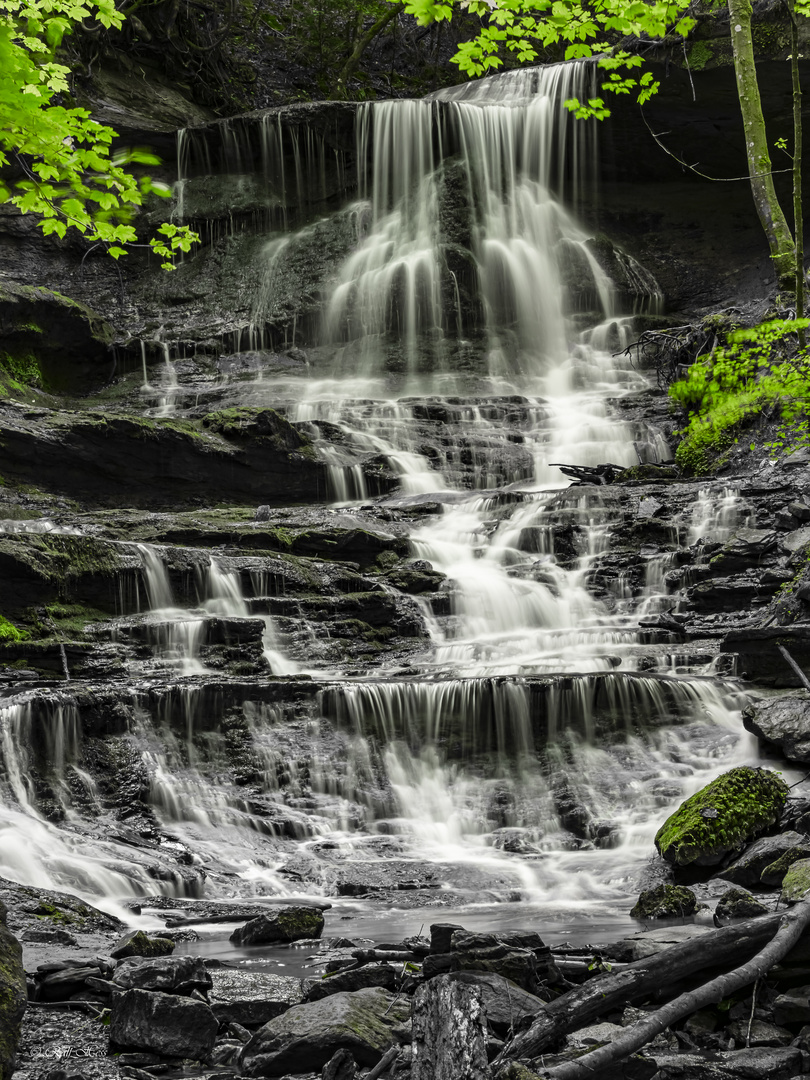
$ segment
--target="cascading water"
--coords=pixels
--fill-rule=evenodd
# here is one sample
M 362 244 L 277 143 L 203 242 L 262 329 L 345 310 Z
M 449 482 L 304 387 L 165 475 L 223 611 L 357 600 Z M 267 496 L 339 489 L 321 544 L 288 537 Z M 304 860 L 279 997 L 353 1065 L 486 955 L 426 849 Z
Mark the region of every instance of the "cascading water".
M 612 249 L 620 281 L 606 271 L 603 246 L 575 217 L 595 174 L 595 127 L 572 119 L 562 102 L 588 96 L 589 66 L 567 64 L 487 80 L 424 100 L 364 104 L 356 120 L 357 200 L 341 211 L 355 246 L 332 276 L 320 318 L 306 330 L 293 326 L 310 352 L 307 370 L 257 377 L 230 389 L 245 403 L 284 408 L 289 419 L 307 425 L 330 472 L 334 502 L 358 505 L 390 489 L 376 477 L 397 478 L 398 491 L 378 500 L 383 513 L 431 504 L 438 512 L 410 527 L 411 554 L 446 577 L 441 608 L 417 599 L 430 640 L 409 655 L 407 671 L 379 668 L 374 678 L 347 678 L 304 657 L 286 704 L 265 675 L 294 674 L 299 668 L 283 655 L 269 614 L 270 591 L 259 567 L 241 575 L 223 556 L 195 556 L 196 604 L 177 605 L 161 551 L 139 545 L 147 602 L 138 604 L 161 685 L 129 693 L 126 735 L 145 769 L 150 810 L 206 866 L 209 893 L 281 893 L 297 880 L 310 891 L 353 893 L 339 875 L 354 863 L 374 863 L 383 842 L 414 870 L 431 865 L 437 884 L 461 900 L 527 898 L 581 919 L 619 907 L 633 891 L 656 827 L 671 807 L 719 770 L 752 757 L 751 745 L 740 734 L 738 694 L 673 660 L 672 645 L 640 627 L 640 620 L 676 605 L 666 586 L 673 555 L 641 548 L 641 588 L 621 578 L 604 587 L 598 582 L 623 511 L 608 489 L 568 488 L 557 464 L 631 466 L 668 457 L 666 442 L 645 424 L 623 419 L 614 403 L 648 385 L 623 355 L 635 310 L 654 310 L 660 299 L 655 280 L 626 254 Z M 306 212 L 327 198 L 324 144 L 262 120 L 258 149 L 241 127 L 220 126 L 218 136 L 236 188 L 265 185 L 264 259 L 241 346 L 267 348 L 279 292 L 298 251 L 317 234 Z M 203 657 L 211 621 L 247 621 L 261 612 L 266 671 L 248 687 L 218 676 Z M 735 494 L 701 496 L 691 520 L 672 524 L 673 544 L 722 541 L 737 524 Z M 7 800 L 30 818 L 30 793 L 20 779 L 16 704 L 1 710 Z M 180 142 L 181 173 L 193 156 L 199 170 L 212 169 L 205 142 L 185 132 Z M 180 408 L 184 392 L 173 384 L 161 408 Z M 239 782 L 221 779 L 238 748 Z M 98 882 L 96 892 L 123 893 L 119 882 Z M 181 218 L 194 177 L 180 184 Z M 52 790 L 64 790 L 57 767 Z

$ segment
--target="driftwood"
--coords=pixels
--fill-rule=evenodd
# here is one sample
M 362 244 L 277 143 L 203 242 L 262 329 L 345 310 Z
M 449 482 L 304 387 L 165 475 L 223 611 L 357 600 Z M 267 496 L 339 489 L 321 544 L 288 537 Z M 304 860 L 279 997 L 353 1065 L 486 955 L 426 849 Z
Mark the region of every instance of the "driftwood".
M 805 688 L 810 691 L 810 680 L 798 664 L 793 658 L 785 647 L 781 644 L 777 642 L 777 648 L 783 657 L 797 675 Z
M 606 463 L 593 466 L 580 466 L 555 463 L 550 463 L 551 467 L 557 467 L 567 476 L 572 478 L 576 484 L 608 485 L 614 483 L 616 478 L 626 467 L 610 463 Z
M 720 1001 L 742 987 L 750 984 L 767 972 L 786 955 L 797 942 L 810 923 L 810 900 L 804 900 L 782 916 L 776 933 L 767 945 L 745 964 L 677 997 L 655 1012 L 634 1024 L 609 1043 L 575 1060 L 541 1071 L 546 1080 L 591 1080 L 603 1070 L 627 1057 L 645 1045 L 658 1034 L 679 1020 L 709 1005 Z
M 423 984 L 416 993 L 413 1004 L 413 1051 L 411 1080 L 491 1080 L 491 1071 L 487 1061 L 487 1023 L 480 993 L 476 988 L 445 976 L 438 976 Z
M 399 1046 L 395 1045 L 388 1049 L 379 1062 L 366 1075 L 364 1080 L 377 1080 L 383 1073 L 395 1060 L 399 1054 Z
M 780 923 L 781 915 L 771 914 L 702 934 L 687 942 L 671 946 L 652 956 L 628 965 L 623 971 L 598 975 L 546 1005 L 537 1015 L 530 1028 L 516 1037 L 505 1049 L 497 1060 L 536 1058 L 567 1034 L 584 1026 L 618 1006 L 650 995 L 655 991 L 712 966 L 728 967 L 747 959 L 773 937 Z

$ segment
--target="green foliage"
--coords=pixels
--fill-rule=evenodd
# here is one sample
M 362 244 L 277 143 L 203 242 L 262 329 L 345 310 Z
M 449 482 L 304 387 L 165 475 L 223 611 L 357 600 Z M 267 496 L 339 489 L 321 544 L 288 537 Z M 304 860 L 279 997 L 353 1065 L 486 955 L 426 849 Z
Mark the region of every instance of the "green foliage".
M 483 0 L 407 0 L 404 9 L 423 25 L 448 19 L 460 8 L 481 19 L 481 29 L 472 40 L 462 43 L 453 59 L 462 71 L 471 76 L 486 74 L 504 65 L 503 52 L 512 52 L 520 64 L 537 60 L 541 50 L 556 49 L 565 60 L 599 57 L 599 65 L 606 74 L 601 91 L 616 94 L 634 94 L 639 103 L 649 100 L 660 87 L 650 72 L 638 73 L 644 62 L 642 57 L 629 52 L 619 43 L 642 38 L 660 40 L 670 36 L 686 38 L 696 22 L 689 14 L 689 0 L 597 0 L 596 4 L 581 0 L 498 0 L 496 5 Z M 584 103 L 573 98 L 565 104 L 579 117 L 605 118 L 610 113 L 603 98 L 593 98 Z
M 42 376 L 36 356 L 30 352 L 15 354 L 0 350 L 0 370 L 8 375 L 11 386 L 18 390 L 33 385 L 42 386 Z
M 124 19 L 112 0 L 0 0 L 0 167 L 12 165 L 23 179 L 0 181 L 0 203 L 11 202 L 23 213 L 35 213 L 43 233 L 63 238 L 69 229 L 76 229 L 94 243 L 103 244 L 113 258 L 118 259 L 137 238 L 131 219 L 147 194 L 169 195 L 168 188 L 145 175 L 137 179 L 126 166 L 157 164 L 159 159 L 140 148 L 111 152 L 114 130 L 93 120 L 88 110 L 68 107 L 70 69 L 55 60 L 57 47 L 78 22 L 87 20 L 107 29 L 120 27 Z M 197 237 L 187 229 L 164 225 L 150 245 L 169 270 L 174 251 L 188 250 Z
M 673 384 L 669 392 L 671 399 L 687 413 L 688 423 L 681 433 L 684 437 L 676 452 L 676 460 L 687 472 L 699 475 L 710 470 L 713 457 L 732 446 L 742 429 L 755 421 L 766 411 L 779 414 L 784 422 L 775 441 L 766 445 L 771 450 L 785 449 L 807 441 L 809 433 L 807 415 L 810 410 L 810 355 L 806 349 L 797 347 L 796 334 L 810 325 L 810 319 L 796 320 L 774 320 L 749 329 L 737 329 L 728 334 L 728 344 L 697 360 L 690 368 L 685 378 Z
M 5 618 L 4 616 L 0 615 L 0 643 L 11 643 L 26 640 L 28 636 L 25 632 L 20 630 Z

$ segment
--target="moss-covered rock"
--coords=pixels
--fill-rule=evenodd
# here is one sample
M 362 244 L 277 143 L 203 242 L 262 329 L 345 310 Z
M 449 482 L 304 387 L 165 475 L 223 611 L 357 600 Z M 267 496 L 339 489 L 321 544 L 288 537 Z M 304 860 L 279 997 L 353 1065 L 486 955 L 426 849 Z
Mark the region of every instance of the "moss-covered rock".
M 718 922 L 723 922 L 735 919 L 748 919 L 767 914 L 769 909 L 748 892 L 744 890 L 733 888 L 724 893 L 721 897 L 715 910 L 715 917 Z
M 694 913 L 697 901 L 695 894 L 690 889 L 668 884 L 663 884 L 655 888 L 642 891 L 636 903 L 630 913 L 631 917 L 640 920 L 689 916 Z
M 6 906 L 0 902 L 0 1080 L 9 1080 L 13 1071 L 15 1058 L 20 1035 L 20 1023 L 26 1007 L 27 998 L 25 974 L 22 963 L 22 949 L 19 943 L 6 927 Z
M 810 888 L 810 859 L 801 859 L 792 864 L 783 878 L 781 900 L 788 903 L 795 903 L 806 898 Z
M 656 834 L 655 845 L 663 858 L 677 866 L 714 866 L 779 819 L 787 797 L 788 787 L 778 775 L 767 770 L 740 766 L 720 776 L 687 800 L 669 817 Z
M 164 938 L 148 936 L 143 930 L 128 932 L 117 941 L 110 955 L 116 959 L 121 959 L 134 956 L 152 958 L 170 955 L 174 950 L 175 946 L 174 942 Z
M 324 919 L 321 909 L 301 906 L 284 908 L 273 914 L 262 915 L 249 921 L 242 927 L 237 928 L 230 936 L 230 940 L 240 945 L 261 944 L 276 942 L 290 943 L 294 941 L 321 937 L 324 925 Z

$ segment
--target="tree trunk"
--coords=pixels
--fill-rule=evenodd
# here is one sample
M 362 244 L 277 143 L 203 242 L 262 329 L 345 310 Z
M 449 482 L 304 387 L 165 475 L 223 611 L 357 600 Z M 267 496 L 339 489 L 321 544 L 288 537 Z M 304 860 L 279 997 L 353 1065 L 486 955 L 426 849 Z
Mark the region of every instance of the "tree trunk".
M 492 1080 L 486 1052 L 487 1032 L 486 1018 L 479 989 L 444 976 L 439 976 L 423 984 L 416 993 L 413 1004 L 413 1052 L 411 1080 Z
M 369 29 L 356 40 L 353 50 L 344 65 L 338 77 L 337 84 L 337 91 L 339 96 L 345 96 L 347 84 L 356 69 L 363 54 L 368 46 L 396 16 L 400 14 L 402 9 L 400 4 L 393 4 L 390 10 L 373 23 Z
M 505 1048 L 498 1060 L 536 1058 L 565 1035 L 584 1026 L 618 1006 L 649 995 L 655 991 L 712 966 L 728 965 L 746 960 L 772 938 L 780 922 L 780 914 L 764 916 L 697 936 L 686 943 L 674 945 L 651 957 L 635 962 L 616 974 L 610 973 L 597 976 L 545 1006 L 538 1014 L 530 1027 Z
M 796 319 L 804 318 L 805 300 L 802 188 L 802 145 L 803 141 L 802 116 L 802 93 L 799 66 L 799 36 L 794 0 L 786 0 L 791 23 L 791 64 L 793 99 L 793 125 L 794 129 L 793 152 L 793 202 L 795 253 L 795 295 Z M 799 332 L 799 343 L 801 348 L 806 347 L 806 333 L 802 328 Z
M 728 5 L 737 87 L 744 127 L 750 181 L 756 209 L 767 238 L 779 288 L 793 293 L 795 289 L 795 246 L 786 218 L 777 198 L 773 182 L 771 162 L 754 58 L 751 23 L 752 13 L 751 0 L 728 0 Z
M 779 928 L 770 943 L 744 965 L 676 998 L 652 1014 L 629 1027 L 613 1041 L 575 1060 L 541 1071 L 544 1080 L 592 1080 L 607 1068 L 638 1050 L 660 1033 L 681 1019 L 711 1004 L 717 1003 L 766 973 L 790 951 L 810 923 L 810 901 L 804 900 L 781 917 Z

